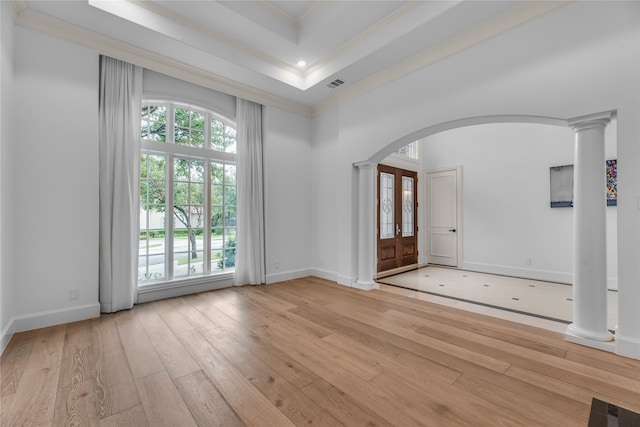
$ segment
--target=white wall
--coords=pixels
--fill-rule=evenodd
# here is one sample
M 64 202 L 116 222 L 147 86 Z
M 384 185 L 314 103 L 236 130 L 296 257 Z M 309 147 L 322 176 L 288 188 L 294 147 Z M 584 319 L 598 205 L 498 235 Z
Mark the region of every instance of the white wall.
M 271 283 L 310 275 L 311 239 L 311 165 L 310 120 L 273 107 L 263 107 L 263 144 L 265 191 L 266 248 L 266 262 L 267 282 Z
M 430 136 L 424 139 L 423 162 L 425 171 L 462 164 L 462 200 L 463 222 L 460 228 L 463 241 L 462 259 L 458 265 L 463 269 L 544 280 L 572 283 L 572 242 L 573 210 L 569 208 L 550 208 L 549 195 L 549 166 L 573 164 L 574 134 L 569 128 L 548 125 L 511 123 L 513 124 L 488 124 L 455 129 Z M 617 207 L 607 207 L 608 255 L 607 267 L 610 288 L 617 288 Z M 616 120 L 608 126 L 606 134 L 607 159 L 616 158 Z M 526 264 L 527 257 L 532 263 Z
M 358 241 L 354 238 L 357 211 L 350 202 L 358 197 L 353 188 L 353 163 L 367 160 L 378 162 L 410 140 L 403 139 L 409 135 L 415 139 L 425 136 L 439 125 L 467 118 L 509 114 L 539 116 L 565 119 L 616 109 L 618 121 L 618 279 L 620 306 L 616 345 L 620 353 L 640 358 L 640 271 L 640 220 L 637 200 L 640 194 L 639 107 L 640 43 L 639 30 L 640 4 L 636 2 L 575 2 L 495 38 L 484 42 L 422 70 L 416 71 L 354 99 L 341 102 L 337 129 L 339 150 L 335 158 L 318 166 L 335 170 L 340 184 L 332 198 L 320 197 L 313 205 L 338 202 L 337 218 L 348 226 L 333 234 L 337 247 L 353 248 Z M 352 277 L 358 272 L 353 267 L 353 259 L 338 262 L 337 276 Z M 348 249 L 345 256 L 353 256 Z
M 212 110 L 221 116 L 233 122 L 236 120 L 236 97 L 191 83 L 147 69 L 143 70 L 143 97 L 147 98 L 152 97 L 156 97 L 160 99 L 170 99 L 176 101 L 181 101 Z
M 13 216 L 20 219 L 20 227 L 15 230 L 12 247 L 14 272 L 14 324 L 17 331 L 99 315 L 98 287 L 98 55 L 75 45 L 17 26 L 15 36 L 14 116 L 13 165 L 12 184 L 14 191 Z M 69 300 L 69 289 L 79 290 L 79 299 Z
M 340 184 L 332 164 L 335 160 L 338 152 L 339 136 L 337 132 L 338 110 L 333 110 L 313 120 L 312 162 L 310 171 L 312 187 L 311 191 L 312 199 L 311 220 L 312 240 L 311 265 L 315 267 L 312 274 L 329 280 L 338 281 L 338 249 L 336 245 L 335 236 L 339 221 L 336 211 L 338 207 L 335 197 L 338 191 Z
M 13 116 L 13 39 L 14 27 L 10 2 L 0 2 L 0 160 L 0 353 L 4 349 L 10 338 L 13 331 L 12 324 L 13 314 L 13 251 L 11 246 L 13 226 L 12 209 L 12 168 L 11 151 L 13 136 L 11 124 Z

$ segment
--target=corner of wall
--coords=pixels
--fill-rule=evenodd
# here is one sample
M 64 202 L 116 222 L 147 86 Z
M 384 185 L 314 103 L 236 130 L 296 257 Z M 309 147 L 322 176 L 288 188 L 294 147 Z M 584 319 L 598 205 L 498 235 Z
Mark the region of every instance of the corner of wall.
M 13 335 L 14 331 L 14 320 L 15 319 L 11 318 L 6 327 L 1 331 L 0 340 L 0 355 L 2 355 Z

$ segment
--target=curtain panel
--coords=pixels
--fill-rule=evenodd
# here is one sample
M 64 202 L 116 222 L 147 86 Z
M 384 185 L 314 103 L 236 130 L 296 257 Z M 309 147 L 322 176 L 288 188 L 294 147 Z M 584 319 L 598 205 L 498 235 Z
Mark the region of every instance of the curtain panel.
M 237 103 L 237 229 L 236 264 L 236 285 L 257 285 L 266 283 L 265 250 L 264 202 L 263 171 L 262 123 L 262 105 L 238 98 Z
M 142 68 L 109 57 L 101 56 L 100 61 L 99 116 L 99 199 L 100 203 L 99 258 L 99 295 L 102 312 L 114 312 L 132 307 L 136 299 L 137 274 L 139 211 L 139 173 L 140 153 L 139 148 L 142 87 Z

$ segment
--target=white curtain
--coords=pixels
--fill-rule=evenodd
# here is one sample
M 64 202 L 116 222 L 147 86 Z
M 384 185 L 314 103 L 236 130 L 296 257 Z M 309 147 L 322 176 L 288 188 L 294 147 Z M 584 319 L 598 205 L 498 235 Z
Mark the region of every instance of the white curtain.
M 250 284 L 254 285 L 266 283 L 264 223 L 263 160 L 262 139 L 262 106 L 247 100 L 237 99 L 237 233 L 236 256 L 236 285 Z
M 133 307 L 136 297 L 139 217 L 139 145 L 142 84 L 142 68 L 107 57 L 101 56 L 100 61 L 99 126 L 99 199 L 100 203 L 99 260 L 99 295 L 102 312 L 112 312 Z

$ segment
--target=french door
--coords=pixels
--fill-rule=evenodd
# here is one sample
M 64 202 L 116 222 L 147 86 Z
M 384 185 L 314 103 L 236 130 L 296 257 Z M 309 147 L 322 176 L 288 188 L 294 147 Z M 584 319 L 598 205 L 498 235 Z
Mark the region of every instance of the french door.
M 377 271 L 382 272 L 410 265 L 417 264 L 418 255 L 417 236 L 417 173 L 384 165 L 378 165 L 377 182 L 378 217 L 377 226 Z

